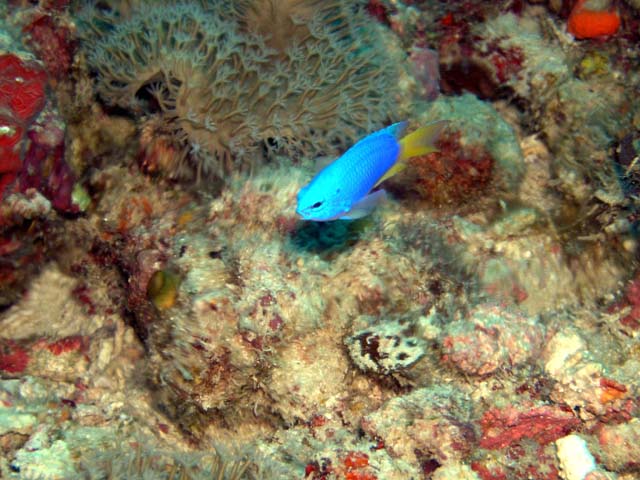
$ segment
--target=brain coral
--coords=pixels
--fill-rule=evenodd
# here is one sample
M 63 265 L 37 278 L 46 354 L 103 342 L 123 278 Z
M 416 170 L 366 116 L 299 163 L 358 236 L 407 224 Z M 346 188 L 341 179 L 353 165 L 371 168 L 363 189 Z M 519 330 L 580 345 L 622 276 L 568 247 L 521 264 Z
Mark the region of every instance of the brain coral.
M 84 12 L 79 25 L 89 67 L 96 73 L 96 91 L 106 104 L 128 110 L 140 120 L 144 139 L 156 139 L 176 153 L 164 167 L 171 176 L 223 176 L 231 171 L 245 170 L 277 154 L 296 155 L 332 154 L 395 117 L 392 89 L 397 81 L 396 61 L 389 54 L 379 26 L 366 15 L 360 2 L 345 0 L 234 0 L 163 2 L 138 2 L 129 0 L 114 8 L 91 8 Z

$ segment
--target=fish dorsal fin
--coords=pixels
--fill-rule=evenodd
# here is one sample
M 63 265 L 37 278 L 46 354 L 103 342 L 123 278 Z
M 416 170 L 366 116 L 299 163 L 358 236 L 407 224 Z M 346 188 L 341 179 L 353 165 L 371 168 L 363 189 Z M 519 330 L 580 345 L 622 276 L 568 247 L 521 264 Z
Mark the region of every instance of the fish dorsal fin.
M 388 126 L 379 132 L 384 132 L 390 134 L 399 140 L 401 137 L 408 123 L 407 121 L 401 121 Z
M 313 167 L 314 173 L 318 173 L 336 160 L 336 158 L 331 156 L 320 156 L 322 157 L 318 157 L 314 160 Z

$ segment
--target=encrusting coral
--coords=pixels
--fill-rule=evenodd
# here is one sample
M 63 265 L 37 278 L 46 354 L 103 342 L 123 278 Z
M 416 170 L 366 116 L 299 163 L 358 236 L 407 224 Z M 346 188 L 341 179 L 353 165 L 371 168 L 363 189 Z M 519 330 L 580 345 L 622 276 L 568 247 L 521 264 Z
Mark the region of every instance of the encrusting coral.
M 257 160 L 271 158 L 276 154 L 329 154 L 352 143 L 364 134 L 386 123 L 395 110 L 392 89 L 395 83 L 397 62 L 390 55 L 378 26 L 369 21 L 360 5 L 345 1 L 291 0 L 287 1 L 257 0 L 230 1 L 220 0 L 215 2 L 189 1 L 138 7 L 132 1 L 112 10 L 86 9 L 80 28 L 89 67 L 97 73 L 96 90 L 105 103 L 132 113 L 142 122 L 142 149 L 147 156 L 169 160 L 162 165 L 149 167 L 174 177 L 222 176 L 231 171 L 251 169 Z M 157 148 L 175 150 L 175 155 L 157 155 Z

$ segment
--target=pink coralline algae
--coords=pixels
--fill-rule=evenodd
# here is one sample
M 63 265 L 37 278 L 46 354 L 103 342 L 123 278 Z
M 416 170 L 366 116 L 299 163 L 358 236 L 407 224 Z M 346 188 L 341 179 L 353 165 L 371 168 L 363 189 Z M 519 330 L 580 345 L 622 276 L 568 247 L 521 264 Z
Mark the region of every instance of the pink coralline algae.
M 24 61 L 14 54 L 5 54 L 0 56 L 0 107 L 19 124 L 23 124 L 33 118 L 44 106 L 45 98 L 46 74 L 36 62 Z
M 60 126 L 61 121 L 55 113 L 50 113 L 49 115 L 45 115 L 41 122 L 35 122 L 27 133 L 29 144 L 24 156 L 22 168 L 18 176 L 21 190 L 33 188 L 41 192 L 49 199 L 56 210 L 67 213 L 79 213 L 79 207 L 73 203 L 72 194 L 75 183 L 75 175 L 64 159 L 64 129 Z
M 47 343 L 46 348 L 52 353 L 57 356 L 65 353 L 82 350 L 85 346 L 86 342 L 86 339 L 79 335 L 72 335 L 74 336 L 65 337 L 56 341 L 51 342 Z
M 494 40 L 486 46 L 489 53 L 488 58 L 494 68 L 495 76 L 500 83 L 504 83 L 517 76 L 522 68 L 524 61 L 524 54 L 521 48 L 517 47 L 502 47 L 499 40 Z
M 475 375 L 485 375 L 490 374 L 501 368 L 520 366 L 537 357 L 541 350 L 545 334 L 544 326 L 537 322 L 522 315 L 496 306 L 480 305 L 470 312 L 466 319 L 455 321 L 447 325 L 441 344 L 444 360 L 454 365 L 466 374 Z
M 629 422 L 617 425 L 603 425 L 599 430 L 597 436 L 599 444 L 601 461 L 606 468 L 615 471 L 637 471 L 640 466 L 640 420 L 634 419 Z
M 46 73 L 34 62 L 25 62 L 15 55 L 11 54 L 0 55 L 0 196 L 8 185 L 14 181 L 21 167 L 20 150 L 25 129 L 28 122 L 44 107 Z
M 23 372 L 26 368 L 30 359 L 29 354 L 25 348 L 24 348 L 16 342 L 11 340 L 0 340 L 0 371 L 4 374 L 18 374 Z
M 45 63 L 47 72 L 54 78 L 59 79 L 63 77 L 71 68 L 76 47 L 76 43 L 73 37 L 70 27 L 66 25 L 57 12 L 46 13 L 39 9 L 33 12 L 33 17 L 28 24 L 23 27 L 23 32 L 28 35 L 29 43 L 41 60 Z
M 89 346 L 88 338 L 78 335 L 56 339 L 40 338 L 35 340 L 17 341 L 0 339 L 0 375 L 17 376 L 32 375 L 36 373 L 42 377 L 73 380 L 78 375 L 85 371 L 91 360 L 86 354 Z
M 67 213 L 78 213 L 78 207 L 72 203 L 72 191 L 76 178 L 64 158 L 64 123 L 55 109 L 47 104 L 46 91 L 47 74 L 38 63 L 24 60 L 13 54 L 0 55 L 0 196 L 6 196 L 7 190 L 23 192 L 33 188 L 43 193 L 57 210 Z
M 391 24 L 389 17 L 389 13 L 388 9 L 384 3 L 380 0 L 369 0 L 366 6 L 367 13 L 381 23 L 389 27 Z
M 21 165 L 19 154 L 20 143 L 23 135 L 23 130 L 21 126 L 15 124 L 10 117 L 2 115 L 0 118 L 0 196 L 4 191 L 15 179 L 17 173 L 20 169 Z
M 436 144 L 438 152 L 412 158 L 408 163 L 413 174 L 410 182 L 406 187 L 414 191 L 422 198 L 430 203 L 439 205 L 458 204 L 471 199 L 475 199 L 485 191 L 492 181 L 494 170 L 495 160 L 483 145 L 477 144 L 463 144 L 460 132 L 443 132 Z
M 475 16 L 483 16 L 482 6 L 476 6 L 475 11 L 460 11 L 455 14 L 451 13 L 442 18 L 439 25 L 442 30 L 442 39 L 439 46 L 440 66 L 440 72 L 442 80 L 442 89 L 445 94 L 459 94 L 465 92 L 470 92 L 481 98 L 495 98 L 500 95 L 513 79 L 517 78 L 522 69 L 525 60 L 524 53 L 520 47 L 502 45 L 504 38 L 487 41 L 480 36 L 471 29 L 469 20 Z
M 482 428 L 482 436 L 480 440 L 480 447 L 488 449 L 500 449 L 505 448 L 526 438 L 533 440 L 541 445 L 552 442 L 576 429 L 581 422 L 571 411 L 555 406 L 547 405 L 528 409 L 523 409 L 510 406 L 502 409 L 495 408 L 487 411 L 479 422 Z
M 434 50 L 421 47 L 414 47 L 409 56 L 415 78 L 419 81 L 420 93 L 423 98 L 431 101 L 436 99 L 439 93 L 439 76 L 438 53 Z
M 623 308 L 628 307 L 630 308 L 629 312 L 619 320 L 623 327 L 632 331 L 636 331 L 640 330 L 640 277 L 637 277 L 629 283 L 625 292 L 625 296 L 624 298 L 617 307 Z
M 561 480 L 557 465 L 556 451 L 554 445 L 538 446 L 533 445 L 529 442 L 526 446 L 516 443 L 504 450 L 504 458 L 496 462 L 495 457 L 499 458 L 501 454 L 493 454 L 488 456 L 483 460 L 473 461 L 470 466 L 481 480 L 509 480 L 513 479 L 530 480 Z

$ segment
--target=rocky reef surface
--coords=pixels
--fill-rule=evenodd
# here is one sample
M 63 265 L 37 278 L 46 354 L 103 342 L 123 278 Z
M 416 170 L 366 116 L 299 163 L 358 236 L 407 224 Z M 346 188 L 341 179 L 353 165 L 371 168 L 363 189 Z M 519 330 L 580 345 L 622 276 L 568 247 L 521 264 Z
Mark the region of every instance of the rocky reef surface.
M 637 269 L 640 136 L 640 21 L 637 2 L 577 1 L 426 2 L 390 0 L 107 1 L 11 0 L 0 9 L 0 182 L 0 479 L 182 478 L 347 480 L 496 479 L 629 480 L 640 477 L 640 275 Z M 407 169 L 384 183 L 390 198 L 369 216 L 355 221 L 305 222 L 295 216 L 296 195 L 319 168 L 366 134 L 402 118 L 413 128 L 435 120 L 447 120 L 434 153 L 411 159 Z

